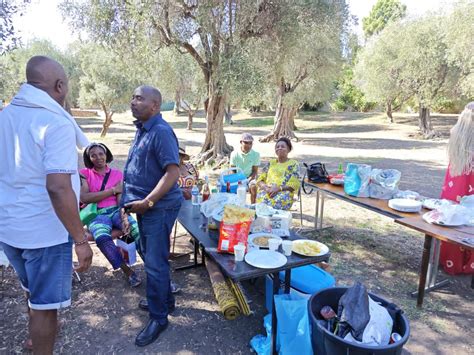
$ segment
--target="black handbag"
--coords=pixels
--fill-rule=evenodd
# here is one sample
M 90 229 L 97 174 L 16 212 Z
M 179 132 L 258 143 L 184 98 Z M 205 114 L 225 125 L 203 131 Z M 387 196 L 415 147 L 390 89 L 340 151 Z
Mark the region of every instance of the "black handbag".
M 328 173 L 324 164 L 319 162 L 309 165 L 309 166 L 305 163 L 302 164 L 306 167 L 306 173 L 309 181 L 316 183 L 325 183 L 329 182 L 329 180 Z

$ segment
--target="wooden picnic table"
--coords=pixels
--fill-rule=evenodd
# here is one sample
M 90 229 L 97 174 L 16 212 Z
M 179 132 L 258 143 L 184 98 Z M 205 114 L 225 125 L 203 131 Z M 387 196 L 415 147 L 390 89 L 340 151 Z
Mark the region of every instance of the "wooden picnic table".
M 287 263 L 281 267 L 273 269 L 263 269 L 254 267 L 248 264 L 244 261 L 240 262 L 235 261 L 234 255 L 218 252 L 217 247 L 219 235 L 218 231 L 209 230 L 207 227 L 207 219 L 204 215 L 200 213 L 199 206 L 193 206 L 189 200 L 184 202 L 178 215 L 178 221 L 194 239 L 194 263 L 175 270 L 182 270 L 197 267 L 205 264 L 204 254 L 210 257 L 220 268 L 225 275 L 234 281 L 239 281 L 256 278 L 270 274 L 273 276 L 273 294 L 277 294 L 280 288 L 280 281 L 279 272 L 285 271 L 285 285 L 284 292 L 289 294 L 291 278 L 291 269 L 298 267 L 330 260 L 330 252 L 320 256 L 307 257 L 292 253 L 292 255 L 287 257 Z M 276 312 L 272 311 L 272 345 L 273 353 L 276 354 L 276 335 L 277 323 Z M 292 231 L 289 240 L 305 239 L 298 235 Z M 199 249 L 201 249 L 201 262 L 198 261 L 198 257 Z M 276 310 L 275 306 L 273 303 L 273 309 Z
M 393 219 L 397 223 L 409 228 L 419 231 L 425 234 L 425 239 L 421 264 L 418 291 L 411 294 L 417 297 L 417 306 L 421 308 L 425 293 L 445 285 L 449 281 L 445 280 L 436 284 L 436 278 L 438 269 L 439 255 L 439 241 L 446 241 L 461 245 L 467 248 L 474 248 L 473 244 L 465 241 L 474 239 L 474 227 L 446 227 L 433 225 L 426 222 L 421 218 L 423 214 L 430 210 L 424 209 L 417 213 L 406 213 L 395 210 L 388 207 L 388 200 L 355 197 L 345 194 L 343 186 L 339 186 L 326 183 L 313 183 L 306 179 L 304 183 L 312 188 L 316 189 L 315 224 L 315 229 L 319 230 L 323 229 L 324 203 L 325 195 L 329 195 L 338 199 L 358 206 Z

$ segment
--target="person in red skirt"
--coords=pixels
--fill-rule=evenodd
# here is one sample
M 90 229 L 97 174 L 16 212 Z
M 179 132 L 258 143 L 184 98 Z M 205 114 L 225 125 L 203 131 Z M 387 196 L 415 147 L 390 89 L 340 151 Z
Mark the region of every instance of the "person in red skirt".
M 467 105 L 460 115 L 457 122 L 450 132 L 450 137 L 448 147 L 449 164 L 441 194 L 441 198 L 448 199 L 459 203 L 463 196 L 474 194 L 474 101 Z M 469 274 L 474 275 L 474 251 L 465 249 L 457 245 L 442 241 L 440 255 L 440 263 L 447 274 Z

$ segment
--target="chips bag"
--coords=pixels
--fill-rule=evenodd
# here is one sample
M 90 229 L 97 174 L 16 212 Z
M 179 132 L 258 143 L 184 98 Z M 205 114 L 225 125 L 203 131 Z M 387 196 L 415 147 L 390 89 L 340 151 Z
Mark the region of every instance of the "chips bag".
M 252 210 L 233 205 L 226 205 L 224 208 L 224 213 L 220 228 L 218 247 L 218 252 L 229 253 L 234 254 L 234 246 L 239 243 L 243 243 L 247 249 L 248 236 L 250 228 L 255 212 Z

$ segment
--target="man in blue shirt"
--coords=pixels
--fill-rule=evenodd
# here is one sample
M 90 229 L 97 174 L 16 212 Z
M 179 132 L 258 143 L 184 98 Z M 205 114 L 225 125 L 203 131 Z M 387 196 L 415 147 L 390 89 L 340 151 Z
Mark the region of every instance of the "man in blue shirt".
M 141 308 L 148 307 L 150 318 L 147 325 L 137 336 L 135 342 L 136 346 L 145 346 L 155 341 L 161 332 L 165 330 L 168 324 L 167 314 L 174 310 L 175 305 L 170 286 L 170 269 L 168 260 L 170 245 L 169 237 L 179 211 L 183 199 L 182 194 L 176 183 L 179 176 L 179 160 L 178 141 L 172 128 L 160 115 L 161 95 L 157 89 L 149 86 L 140 86 L 134 92 L 131 103 L 131 109 L 133 116 L 138 119 L 134 122 L 137 128 L 136 135 L 129 152 L 128 158 L 124 171 L 124 180 L 122 202 L 127 212 L 137 214 L 138 223 L 140 234 L 139 246 L 145 257 L 145 269 L 147 276 L 147 287 L 146 291 L 147 299 L 140 302 Z

